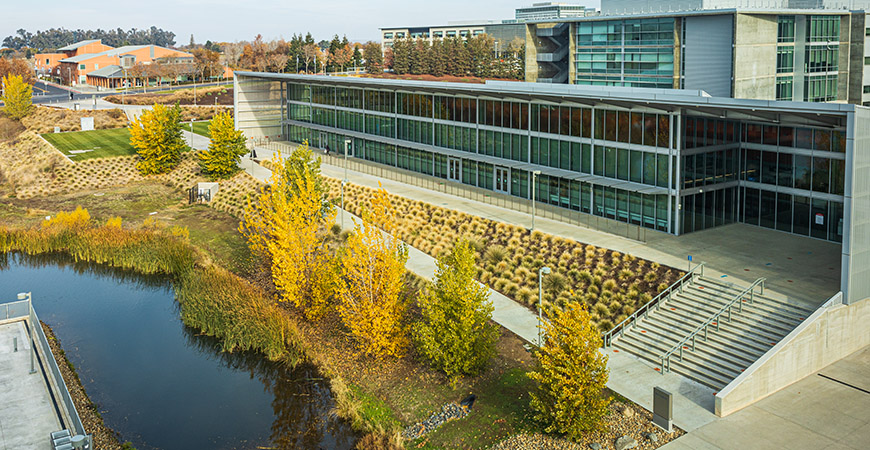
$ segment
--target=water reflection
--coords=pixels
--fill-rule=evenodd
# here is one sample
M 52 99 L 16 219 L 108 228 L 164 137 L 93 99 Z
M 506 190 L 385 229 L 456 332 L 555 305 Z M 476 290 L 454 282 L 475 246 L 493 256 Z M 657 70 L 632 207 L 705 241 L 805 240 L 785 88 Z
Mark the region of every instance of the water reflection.
M 217 339 L 202 335 L 180 322 L 178 304 L 172 300 L 171 276 L 145 276 L 103 265 L 76 262 L 67 255 L 44 255 L 0 254 L 0 301 L 13 300 L 17 291 L 33 290 L 35 306 L 42 319 L 54 328 L 93 401 L 98 404 L 105 421 L 139 449 L 248 449 L 252 448 L 305 449 L 350 449 L 357 438 L 348 425 L 329 414 L 334 405 L 328 385 L 312 366 L 302 365 L 295 368 L 272 362 L 253 352 L 223 353 Z

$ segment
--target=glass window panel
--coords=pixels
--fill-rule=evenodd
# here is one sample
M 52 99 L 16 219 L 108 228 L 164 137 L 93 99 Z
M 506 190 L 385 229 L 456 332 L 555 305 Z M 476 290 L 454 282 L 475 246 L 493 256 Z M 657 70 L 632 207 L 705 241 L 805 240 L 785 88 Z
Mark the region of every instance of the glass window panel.
M 549 109 L 549 119 L 550 117 L 549 133 L 555 134 L 559 134 L 560 114 L 560 107 L 556 106 L 550 106 Z
M 813 131 L 814 144 L 813 149 L 818 150 L 827 151 L 831 151 L 831 131 L 817 129 Z
M 644 153 L 643 183 L 651 185 L 655 185 L 655 180 L 657 165 L 656 159 L 656 155 L 652 153 Z
M 830 180 L 831 185 L 830 190 L 831 194 L 844 195 L 844 177 L 845 171 L 844 169 L 845 161 L 841 160 L 831 159 L 830 162 L 831 167 L 830 168 L 831 173 Z
M 559 167 L 562 169 L 569 170 L 571 169 L 570 162 L 570 143 L 563 140 L 560 144 L 560 150 Z
M 830 191 L 830 159 L 822 157 L 813 157 L 812 191 L 827 193 Z
M 788 194 L 778 193 L 777 196 L 777 214 L 776 229 L 782 231 L 791 232 L 792 228 L 792 196 Z
M 746 159 L 744 175 L 744 179 L 747 181 L 756 182 L 760 181 L 761 152 L 757 150 L 746 150 Z
M 594 175 L 604 176 L 604 147 L 596 146 L 594 149 Z
M 785 187 L 793 187 L 793 155 L 784 153 L 780 153 L 778 158 L 777 175 L 777 185 Z
M 570 132 L 571 136 L 577 137 L 581 137 L 582 123 L 582 114 L 583 110 L 580 108 L 571 108 L 571 122 L 570 126 L 571 128 Z
M 617 126 L 618 142 L 629 142 L 630 132 L 630 113 L 621 111 L 618 114 Z
M 779 146 L 784 147 L 794 147 L 794 128 L 781 126 L 779 129 Z
M 570 135 L 571 118 L 571 108 L 564 106 L 560 108 L 560 135 Z
M 631 112 L 630 117 L 630 139 L 631 143 L 640 145 L 643 144 L 644 128 L 643 114 Z
M 657 155 L 657 174 L 656 185 L 660 187 L 666 188 L 668 187 L 669 171 L 669 155 Z
M 811 157 L 802 155 L 794 155 L 793 159 L 795 172 L 794 173 L 794 187 L 799 189 L 810 190 L 811 186 L 811 176 L 812 172 L 811 161 Z
M 761 193 L 760 220 L 760 226 L 767 228 L 775 228 L 776 224 L 776 205 L 777 201 L 775 192 L 762 190 Z
M 763 183 L 776 185 L 777 180 L 777 153 L 775 152 L 766 151 L 762 153 L 761 182 Z
M 813 144 L 812 129 L 798 128 L 796 130 L 795 146 L 799 148 L 808 149 L 813 149 Z
M 610 141 L 616 141 L 617 127 L 617 112 L 613 111 L 604 111 L 605 115 L 604 139 Z
M 570 165 L 570 170 L 577 172 L 581 172 L 582 168 L 582 144 L 573 142 L 569 145 L 571 146 Z
M 639 151 L 633 150 L 630 153 L 630 164 L 629 162 L 630 170 L 630 181 L 639 183 L 643 183 L 643 153 Z
M 800 196 L 794 196 L 793 211 L 793 233 L 803 235 L 809 235 L 810 227 L 810 200 L 808 197 Z
M 827 239 L 838 242 L 842 242 L 843 226 L 843 203 L 833 202 L 829 202 L 829 211 L 828 226 L 829 230 Z
M 778 126 L 764 126 L 763 139 L 763 144 L 768 145 L 777 145 L 778 133 Z
M 616 176 L 616 167 L 617 151 L 615 148 L 611 148 L 607 147 L 609 148 L 605 148 L 605 159 L 604 164 L 605 172 L 605 176 L 613 178 L 617 177 Z
M 592 116 L 593 114 L 592 109 L 584 108 L 582 111 L 582 125 L 581 136 L 587 138 L 591 138 L 592 126 Z
M 648 113 L 643 115 L 643 133 L 642 144 L 650 146 L 654 146 L 657 144 L 656 135 L 656 124 L 657 122 L 655 114 L 650 114 Z
M 811 236 L 820 239 L 827 239 L 828 204 L 828 201 L 820 199 L 812 199 L 811 220 Z
M 746 224 L 759 225 L 759 211 L 760 193 L 758 189 L 746 188 L 745 191 L 745 199 L 744 206 L 745 216 L 744 220 Z
M 589 144 L 582 144 L 582 165 L 581 169 L 583 173 L 592 174 L 592 146 Z
M 625 149 L 617 149 L 617 178 L 624 180 L 629 180 L 629 150 Z

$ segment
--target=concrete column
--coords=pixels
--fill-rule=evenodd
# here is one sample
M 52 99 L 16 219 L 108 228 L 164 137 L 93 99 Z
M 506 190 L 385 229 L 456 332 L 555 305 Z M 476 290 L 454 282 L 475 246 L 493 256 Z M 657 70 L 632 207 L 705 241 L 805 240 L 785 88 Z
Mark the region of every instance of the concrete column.
M 795 22 L 794 62 L 793 91 L 793 101 L 803 101 L 805 94 L 805 60 L 806 44 L 807 16 L 803 15 L 795 15 Z

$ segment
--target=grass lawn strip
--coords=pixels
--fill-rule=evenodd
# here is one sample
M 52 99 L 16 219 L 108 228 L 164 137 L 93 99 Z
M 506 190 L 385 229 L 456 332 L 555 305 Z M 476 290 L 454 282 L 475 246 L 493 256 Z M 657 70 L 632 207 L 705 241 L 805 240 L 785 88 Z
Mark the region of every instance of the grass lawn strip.
M 210 138 L 210 130 L 209 132 L 210 121 L 197 121 L 193 123 L 193 133 Z M 188 132 L 190 129 L 190 125 L 188 122 L 186 129 Z
M 136 154 L 136 149 L 130 145 L 130 134 L 129 129 L 125 128 L 59 133 L 47 133 L 40 135 L 63 153 L 68 156 L 74 161 L 97 158 L 132 155 Z M 80 150 L 92 150 L 85 152 L 77 152 Z

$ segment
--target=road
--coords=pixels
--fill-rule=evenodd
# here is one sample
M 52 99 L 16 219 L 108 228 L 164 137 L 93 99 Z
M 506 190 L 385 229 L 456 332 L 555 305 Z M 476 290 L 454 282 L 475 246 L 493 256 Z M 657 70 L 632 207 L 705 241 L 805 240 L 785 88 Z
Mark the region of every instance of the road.
M 99 91 L 91 91 L 89 86 L 87 91 L 84 91 L 39 80 L 33 85 L 33 104 L 47 104 L 63 102 L 78 101 L 84 108 L 87 100 L 92 102 L 93 97 L 102 98 L 106 96 L 119 94 L 122 92 L 113 90 Z M 148 88 L 146 92 L 150 93 L 192 88 L 194 85 L 186 85 L 165 86 Z M 217 86 L 226 83 L 212 82 L 211 83 L 197 84 L 196 87 L 204 87 Z M 142 88 L 128 89 L 127 94 L 134 94 L 144 92 Z M 72 92 L 72 100 L 70 97 L 70 92 Z

